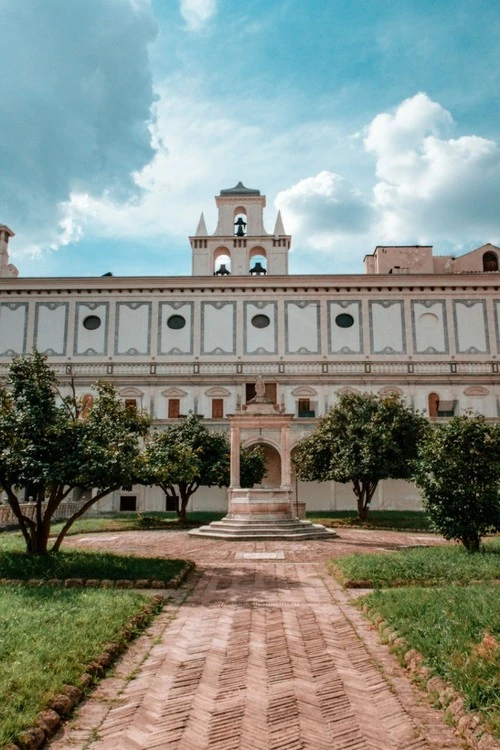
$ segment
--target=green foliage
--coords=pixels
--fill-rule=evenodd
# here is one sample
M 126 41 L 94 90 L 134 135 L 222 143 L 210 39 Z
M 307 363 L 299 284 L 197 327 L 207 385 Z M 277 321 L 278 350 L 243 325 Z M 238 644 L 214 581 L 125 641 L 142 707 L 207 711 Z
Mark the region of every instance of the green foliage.
M 341 581 L 365 581 L 369 586 L 382 587 L 427 585 L 432 586 L 456 583 L 464 584 L 479 580 L 488 581 L 500 579 L 500 539 L 493 539 L 486 544 L 478 555 L 472 557 L 460 546 L 441 546 L 400 550 L 384 554 L 356 554 L 333 559 L 330 564 L 332 574 L 339 577 Z
M 120 487 L 130 488 L 135 481 L 140 453 L 140 441 L 149 428 L 150 419 L 127 408 L 109 383 L 101 382 L 94 387 L 96 394 L 92 407 L 84 413 L 81 402 L 75 395 L 61 396 L 55 376 L 44 356 L 35 351 L 30 355 L 14 358 L 9 369 L 7 388 L 0 389 L 0 481 L 26 541 L 27 550 L 32 553 L 46 553 L 52 518 L 59 505 L 75 487 L 93 488 L 93 496 L 64 526 L 54 544 L 54 549 L 58 550 L 65 534 L 75 520 L 103 496 Z M 23 514 L 20 505 L 20 488 L 28 488 L 36 505 L 36 518 L 32 520 Z
M 414 530 L 428 532 L 430 524 L 427 514 L 422 511 L 405 511 L 371 510 L 368 521 L 360 521 L 355 511 L 307 511 L 307 518 L 327 526 L 336 527 L 353 527 L 375 529 L 400 530 Z
M 201 486 L 228 486 L 230 481 L 230 446 L 227 434 L 209 431 L 198 416 L 190 414 L 186 418 L 162 431 L 155 431 L 147 442 L 142 471 L 142 484 L 155 484 L 161 487 L 168 497 L 172 498 L 177 506 L 179 518 L 184 521 L 189 498 Z M 256 447 L 251 449 L 241 449 L 240 456 L 241 477 L 243 486 L 252 486 L 263 478 L 265 469 L 263 452 Z
M 497 586 L 492 583 L 472 586 L 453 586 L 430 589 L 394 589 L 376 592 L 364 599 L 373 613 L 379 612 L 386 622 L 404 637 L 409 647 L 417 649 L 422 655 L 426 664 L 437 674 L 452 684 L 465 698 L 467 708 L 480 712 L 490 731 L 500 738 L 500 599 Z
M 35 722 L 36 716 L 62 689 L 65 684 L 76 684 L 87 664 L 101 654 L 107 643 L 120 640 L 120 633 L 133 616 L 141 611 L 150 599 L 148 595 L 130 591 L 94 589 L 55 589 L 48 587 L 34 588 L 2 586 L 0 593 L 0 747 L 15 740 L 22 731 Z
M 490 531 L 500 530 L 500 499 L 498 487 L 500 480 L 500 428 L 496 425 L 488 424 L 482 415 L 454 417 L 447 424 L 434 426 L 421 444 L 414 472 L 414 480 L 422 491 L 425 505 L 434 526 L 445 538 L 458 540 L 470 551 L 478 551 L 482 537 Z
M 425 433 L 428 423 L 422 416 L 407 406 L 397 397 L 393 396 L 381 398 L 371 394 L 348 393 L 342 395 L 336 405 L 323 417 L 319 419 L 316 430 L 301 441 L 296 448 L 292 459 L 299 478 L 308 481 L 326 481 L 331 480 L 343 483 L 351 482 L 357 501 L 358 515 L 361 520 L 366 518 L 371 500 L 379 480 L 389 478 L 409 478 L 411 474 L 411 462 L 416 456 L 418 443 Z

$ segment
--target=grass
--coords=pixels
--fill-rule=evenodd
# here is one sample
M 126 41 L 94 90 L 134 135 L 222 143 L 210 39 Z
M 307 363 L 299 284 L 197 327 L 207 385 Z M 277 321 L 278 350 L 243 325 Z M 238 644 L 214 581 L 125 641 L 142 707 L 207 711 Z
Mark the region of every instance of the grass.
M 340 558 L 336 558 L 330 561 L 330 572 L 342 581 L 365 581 L 371 587 L 383 587 L 429 585 L 436 586 L 456 583 L 467 584 L 473 581 L 488 581 L 500 578 L 500 538 L 494 538 L 483 545 L 481 552 L 474 554 L 467 553 L 462 546 L 440 546 L 425 548 L 416 548 L 381 554 L 356 554 Z M 500 588 L 496 592 L 500 599 Z
M 407 642 L 409 647 L 417 649 L 423 656 L 426 664 L 437 674 L 452 684 L 464 697 L 468 708 L 479 712 L 483 717 L 490 731 L 500 738 L 500 591 L 496 584 L 486 583 L 472 586 L 448 586 L 440 588 L 413 588 L 378 591 L 363 599 L 373 612 L 378 612 Z
M 156 579 L 166 581 L 174 577 L 184 567 L 185 561 L 156 558 L 145 558 L 90 551 L 63 550 L 59 553 L 40 556 L 27 556 L 24 551 L 24 542 L 19 533 L 5 533 L 0 535 L 0 578 L 27 580 L 32 579 L 56 579 L 74 578 L 107 579 L 111 580 L 124 579 L 136 580 L 141 579 Z
M 153 530 L 157 529 L 170 530 L 183 529 L 210 523 L 215 520 L 219 520 L 226 514 L 222 512 L 215 512 L 195 511 L 188 513 L 187 524 L 180 524 L 174 512 L 159 512 L 150 511 L 142 513 L 112 513 L 94 517 L 90 516 L 77 520 L 67 534 L 72 535 L 83 533 L 127 531 L 128 530 Z M 64 522 L 59 522 L 52 525 L 52 535 L 57 534 L 62 528 Z
M 432 531 L 427 515 L 421 511 L 386 511 L 370 510 L 367 521 L 360 522 L 355 511 L 307 511 L 307 518 L 323 525 L 332 527 L 347 526 L 370 529 L 399 530 L 409 530 L 427 532 Z
M 88 663 L 100 655 L 108 642 L 119 639 L 124 627 L 134 614 L 139 613 L 150 599 L 148 595 L 128 591 L 93 589 L 54 589 L 49 587 L 33 588 L 5 586 L 0 589 L 0 747 L 15 740 L 19 733 L 34 722 L 37 713 L 60 692 L 64 684 L 75 684 Z

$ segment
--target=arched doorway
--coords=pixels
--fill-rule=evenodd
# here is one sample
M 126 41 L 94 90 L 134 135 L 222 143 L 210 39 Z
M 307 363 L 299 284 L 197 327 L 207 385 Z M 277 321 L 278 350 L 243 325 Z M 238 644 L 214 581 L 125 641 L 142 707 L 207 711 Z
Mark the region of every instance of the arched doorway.
M 261 483 L 258 487 L 265 489 L 279 488 L 281 485 L 281 458 L 277 449 L 266 443 L 258 443 L 259 447 L 263 450 L 265 459 L 266 473 Z

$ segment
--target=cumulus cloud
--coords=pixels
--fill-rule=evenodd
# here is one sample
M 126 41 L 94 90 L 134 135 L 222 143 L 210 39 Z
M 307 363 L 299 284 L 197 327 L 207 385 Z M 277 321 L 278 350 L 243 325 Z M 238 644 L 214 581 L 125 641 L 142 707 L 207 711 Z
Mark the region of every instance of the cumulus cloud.
M 196 32 L 201 30 L 210 19 L 216 14 L 217 6 L 216 0 L 181 0 L 180 7 L 181 14 L 186 22 L 188 30 Z
M 500 204 L 500 150 L 496 142 L 474 135 L 469 135 L 456 138 L 449 137 L 453 122 L 451 114 L 422 92 L 402 102 L 393 113 L 378 114 L 368 126 L 364 143 L 366 150 L 375 156 L 378 181 L 373 188 L 373 205 L 379 216 L 376 228 L 381 242 L 421 241 L 434 243 L 441 240 L 458 244 L 477 241 L 498 240 L 500 236 L 500 224 L 498 208 Z
M 0 189 L 1 220 L 18 232 L 16 247 L 56 246 L 69 240 L 79 231 L 61 217 L 60 206 L 74 191 L 97 195 L 103 192 L 123 198 L 138 190 L 132 175 L 151 159 L 153 152 L 148 124 L 154 96 L 147 47 L 156 37 L 157 29 L 148 0 L 88 0 L 77 2 L 62 0 L 25 0 L 18 2 L 0 0 L 0 13 L 2 17 L 2 56 L 0 82 L 0 117 L 2 124 L 0 143 L 0 169 L 3 176 Z
M 290 230 L 310 246 L 318 249 L 331 250 L 336 238 L 363 233 L 369 228 L 372 216 L 372 209 L 366 199 L 341 176 L 332 172 L 324 170 L 315 176 L 305 178 L 277 195 L 275 205 L 284 212 Z

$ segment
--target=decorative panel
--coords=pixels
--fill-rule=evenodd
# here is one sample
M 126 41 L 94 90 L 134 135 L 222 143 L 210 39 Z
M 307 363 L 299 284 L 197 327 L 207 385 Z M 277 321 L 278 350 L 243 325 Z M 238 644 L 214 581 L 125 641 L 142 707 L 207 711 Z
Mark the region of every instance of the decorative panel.
M 328 302 L 328 319 L 329 353 L 358 354 L 362 353 L 362 329 L 361 302 L 357 300 L 337 300 Z
M 236 350 L 236 302 L 203 302 L 201 308 L 202 346 L 201 350 L 202 354 L 235 354 Z
M 178 302 L 160 302 L 159 309 L 158 353 L 162 355 L 193 354 L 193 314 L 194 302 Z
M 89 302 L 76 302 L 74 342 L 74 355 L 81 356 L 103 355 L 107 353 L 108 328 L 109 320 L 109 302 Z
M 406 352 L 406 340 L 404 327 L 403 308 L 403 301 L 381 300 L 381 301 L 369 301 L 370 319 L 370 332 L 371 352 L 374 354 L 401 354 Z
M 422 354 L 449 354 L 447 324 L 444 300 L 419 300 L 411 302 L 412 325 L 412 329 L 414 348 L 415 353 Z
M 66 354 L 66 344 L 68 320 L 68 303 L 64 302 L 38 302 L 35 308 L 35 338 L 34 345 L 39 352 L 49 355 L 60 356 Z
M 136 302 L 121 302 L 117 303 L 115 338 L 115 354 L 135 356 L 140 355 L 148 355 L 150 351 L 151 319 L 151 303 L 147 302 L 138 301 Z
M 277 302 L 256 301 L 258 302 L 244 302 L 244 354 L 277 354 Z
M 27 319 L 28 321 L 27 311 L 28 307 L 26 303 L 9 302 L 0 304 L 0 356 L 10 356 L 25 353 L 26 349 L 27 327 Z
M 285 303 L 286 345 L 286 354 L 318 354 L 320 351 L 320 312 L 319 303 L 315 301 L 301 301 L 295 302 L 290 301 Z
M 485 353 L 489 352 L 488 336 L 488 326 L 486 317 L 485 300 L 470 299 L 468 300 L 454 300 L 453 305 L 454 312 L 455 332 L 457 347 L 457 353 Z

